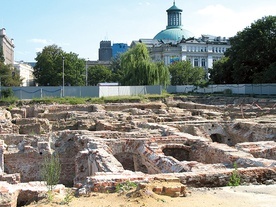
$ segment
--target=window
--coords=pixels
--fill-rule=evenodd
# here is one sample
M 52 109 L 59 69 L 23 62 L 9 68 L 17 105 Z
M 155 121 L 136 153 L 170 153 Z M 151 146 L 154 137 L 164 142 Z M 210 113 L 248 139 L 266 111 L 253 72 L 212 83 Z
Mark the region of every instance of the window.
M 199 66 L 199 62 L 197 58 L 195 58 L 194 61 L 194 67 L 198 67 Z
M 201 61 L 201 66 L 205 68 L 206 66 L 206 60 L 203 58 Z

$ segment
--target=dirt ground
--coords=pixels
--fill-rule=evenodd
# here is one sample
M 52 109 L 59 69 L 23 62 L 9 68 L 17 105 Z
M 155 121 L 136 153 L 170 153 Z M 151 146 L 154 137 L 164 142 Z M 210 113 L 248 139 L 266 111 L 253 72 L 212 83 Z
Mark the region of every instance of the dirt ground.
M 166 196 L 161 196 L 157 195 L 152 192 L 148 192 L 120 195 L 116 193 L 103 194 L 99 193 L 93 193 L 88 197 L 73 198 L 71 202 L 66 206 L 75 207 L 169 207 L 167 206 L 176 207 L 251 207 L 276 207 L 276 185 L 251 185 L 249 186 L 228 187 L 218 188 L 200 188 L 194 189 L 190 188 L 188 189 L 189 193 L 187 197 L 180 197 L 174 198 Z M 28 206 L 34 207 L 38 207 L 62 206 L 56 202 L 48 203 L 41 201 Z

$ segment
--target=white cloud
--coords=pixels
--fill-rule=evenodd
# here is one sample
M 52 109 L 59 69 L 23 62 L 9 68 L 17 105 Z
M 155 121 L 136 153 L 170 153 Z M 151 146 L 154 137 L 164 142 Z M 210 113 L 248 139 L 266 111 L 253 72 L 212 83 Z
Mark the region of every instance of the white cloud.
M 214 5 L 209 5 L 199 10 L 195 14 L 197 24 L 193 27 L 191 31 L 192 31 L 198 36 L 202 34 L 209 34 L 219 36 L 223 36 L 230 37 L 236 35 L 238 31 L 241 31 L 255 21 L 269 14 L 273 14 L 273 9 L 270 5 L 266 5 L 259 7 L 253 7 L 249 9 L 248 8 L 244 9 L 236 10 L 235 11 L 220 4 Z
M 35 48 L 36 54 L 38 52 L 42 52 L 43 48 Z
M 139 6 L 143 6 L 144 5 L 148 6 L 151 5 L 150 2 L 146 1 L 142 1 L 144 2 L 139 2 Z
M 32 38 L 34 39 L 30 39 L 29 42 L 41 44 L 45 45 L 49 44 L 50 41 L 49 41 L 45 39 Z
M 218 4 L 216 5 L 210 5 L 198 11 L 197 10 L 197 14 L 202 15 L 210 15 L 214 17 L 220 16 L 222 15 L 226 16 L 224 15 L 232 15 L 235 13 L 232 10 L 225 7 L 222 5 Z

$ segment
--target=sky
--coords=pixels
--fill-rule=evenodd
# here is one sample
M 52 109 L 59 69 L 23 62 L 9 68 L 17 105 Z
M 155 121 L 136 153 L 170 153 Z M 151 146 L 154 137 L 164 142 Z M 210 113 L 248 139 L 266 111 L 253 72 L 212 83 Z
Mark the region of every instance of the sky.
M 5 28 L 7 36 L 14 39 L 15 49 L 15 61 L 34 62 L 38 52 L 41 52 L 44 47 L 54 44 L 62 48 L 65 52 L 72 52 L 78 54 L 80 58 L 92 60 L 98 60 L 98 51 L 101 40 L 109 40 L 113 43 L 127 43 L 129 46 L 133 40 L 138 40 L 142 38 L 152 38 L 162 30 L 166 29 L 167 23 L 167 15 L 166 10 L 170 8 L 173 4 L 173 0 L 103 0 L 99 1 L 93 0 L 0 0 L 0 28 Z M 204 34 L 225 37 L 230 37 L 234 36 L 240 31 L 249 26 L 255 21 L 269 15 L 276 15 L 276 0 L 175 0 L 176 6 L 183 10 L 182 17 L 183 28 L 192 32 L 197 38 Z

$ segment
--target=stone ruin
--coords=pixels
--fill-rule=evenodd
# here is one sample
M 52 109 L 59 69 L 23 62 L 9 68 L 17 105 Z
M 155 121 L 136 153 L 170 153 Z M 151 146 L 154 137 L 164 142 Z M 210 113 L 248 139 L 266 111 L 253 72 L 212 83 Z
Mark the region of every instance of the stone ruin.
M 7 110 L 4 106 L 0 110 L 0 207 L 22 205 L 41 198 L 41 194 L 47 190 L 41 181 L 41 167 L 45 158 L 54 152 L 58 154 L 61 162 L 62 169 L 60 181 L 64 186 L 76 188 L 80 195 L 96 192 L 114 191 L 116 185 L 121 182 L 130 181 L 141 183 L 159 180 L 178 180 L 181 184 L 194 187 L 211 187 L 226 186 L 229 181 L 234 168 L 233 163 L 237 164 L 242 183 L 265 184 L 275 183 L 276 179 L 276 99 L 270 99 L 220 97 L 175 97 L 158 101 L 139 103 L 120 103 L 77 105 L 61 105 L 57 104 L 47 105 L 25 105 Z M 154 189 L 156 193 L 164 193 L 173 196 L 179 196 L 183 191 L 183 186 L 167 191 Z

